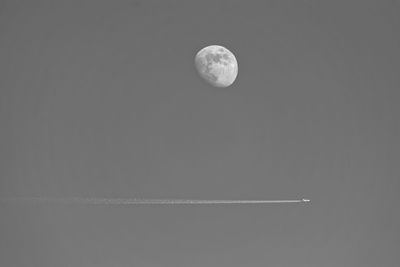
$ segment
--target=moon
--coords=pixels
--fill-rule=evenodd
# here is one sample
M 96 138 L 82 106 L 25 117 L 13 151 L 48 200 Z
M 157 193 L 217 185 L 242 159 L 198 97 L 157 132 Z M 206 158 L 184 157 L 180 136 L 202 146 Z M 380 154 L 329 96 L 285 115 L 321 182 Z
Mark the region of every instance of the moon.
M 238 64 L 236 58 L 233 53 L 226 48 L 222 46 L 218 45 L 211 45 L 202 49 L 196 54 L 195 59 L 195 65 L 198 72 L 201 77 L 210 84 L 215 87 L 227 87 L 231 85 L 235 80 L 237 76 L 238 72 Z

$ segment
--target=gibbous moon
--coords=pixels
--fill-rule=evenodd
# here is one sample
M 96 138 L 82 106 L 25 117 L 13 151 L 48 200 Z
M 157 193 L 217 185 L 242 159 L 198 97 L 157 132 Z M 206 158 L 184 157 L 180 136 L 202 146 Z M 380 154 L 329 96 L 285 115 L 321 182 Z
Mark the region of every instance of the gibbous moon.
M 198 72 L 201 77 L 205 80 L 212 85 L 216 87 L 227 87 L 231 85 L 235 80 L 237 76 L 238 72 L 238 64 L 236 59 L 232 52 L 226 48 L 222 46 L 216 45 L 212 45 L 206 47 L 202 49 L 196 54 L 195 59 L 195 65 Z

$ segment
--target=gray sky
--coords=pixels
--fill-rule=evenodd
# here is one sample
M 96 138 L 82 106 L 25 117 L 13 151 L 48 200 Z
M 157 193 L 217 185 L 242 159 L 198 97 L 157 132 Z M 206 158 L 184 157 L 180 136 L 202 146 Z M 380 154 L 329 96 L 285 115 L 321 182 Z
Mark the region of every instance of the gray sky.
M 0 204 L 0 266 L 171 267 L 328 266 L 374 267 L 399 265 L 400 142 L 399 99 L 400 75 L 400 6 L 398 1 L 194 1 L 10 1 L 0 2 L 0 197 L 114 197 L 221 199 L 286 199 L 311 198 L 311 204 L 291 204 L 212 206 L 103 206 L 44 204 Z M 199 78 L 192 63 L 199 48 L 212 44 L 224 45 L 235 54 L 239 63 L 239 72 L 236 82 L 225 90 L 213 88 Z

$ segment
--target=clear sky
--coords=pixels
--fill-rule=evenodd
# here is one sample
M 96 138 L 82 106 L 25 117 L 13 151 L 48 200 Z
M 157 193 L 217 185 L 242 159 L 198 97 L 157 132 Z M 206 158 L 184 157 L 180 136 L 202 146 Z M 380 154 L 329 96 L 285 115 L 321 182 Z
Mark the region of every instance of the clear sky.
M 399 94 L 400 82 L 400 6 L 398 1 L 341 0 L 337 1 L 295 0 L 291 1 L 174 1 L 170 0 L 126 1 L 27 1 L 3 0 L 0 4 L 0 197 L 108 197 L 230 199 L 288 199 L 311 198 L 310 204 L 291 204 L 212 206 L 97 206 L 46 204 L 0 204 L 0 266 L 147 267 L 240 267 L 267 266 L 276 267 L 399 266 L 400 142 Z M 234 85 L 224 89 L 211 87 L 196 74 L 193 57 L 202 47 L 213 44 L 223 45 L 235 54 L 239 64 L 239 73 Z

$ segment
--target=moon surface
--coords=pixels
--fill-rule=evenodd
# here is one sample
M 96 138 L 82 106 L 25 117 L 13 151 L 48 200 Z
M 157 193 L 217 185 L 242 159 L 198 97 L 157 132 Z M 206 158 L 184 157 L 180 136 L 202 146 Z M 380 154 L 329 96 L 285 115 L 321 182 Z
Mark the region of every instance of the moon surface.
M 195 65 L 198 72 L 201 77 L 206 81 L 213 86 L 218 87 L 227 87 L 231 85 L 235 80 L 237 76 L 238 72 L 238 64 L 236 59 L 233 53 L 226 48 L 222 46 L 218 45 L 212 45 L 206 47 L 202 49 L 196 54 L 195 59 Z

